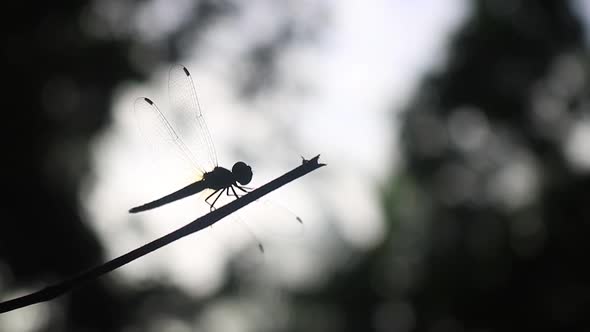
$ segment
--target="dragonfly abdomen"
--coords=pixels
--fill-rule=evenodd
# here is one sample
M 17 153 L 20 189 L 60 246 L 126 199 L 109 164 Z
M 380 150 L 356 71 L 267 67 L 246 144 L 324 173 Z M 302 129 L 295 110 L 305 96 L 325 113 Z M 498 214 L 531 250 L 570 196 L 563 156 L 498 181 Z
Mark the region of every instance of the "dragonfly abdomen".
M 193 183 L 174 192 L 151 202 L 130 209 L 129 212 L 132 213 L 136 213 L 156 208 L 169 203 L 182 199 L 200 192 L 208 188 L 205 180 L 201 180 Z

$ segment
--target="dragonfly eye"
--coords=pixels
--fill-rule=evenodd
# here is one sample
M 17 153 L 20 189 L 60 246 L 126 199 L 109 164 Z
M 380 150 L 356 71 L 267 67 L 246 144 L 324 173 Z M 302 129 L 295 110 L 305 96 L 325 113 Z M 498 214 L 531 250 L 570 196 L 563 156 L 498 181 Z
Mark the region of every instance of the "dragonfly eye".
M 236 181 L 242 185 L 246 185 L 247 184 L 251 181 L 253 173 L 251 167 L 246 164 L 245 163 L 240 161 L 240 162 L 235 163 L 232 168 L 232 172 Z

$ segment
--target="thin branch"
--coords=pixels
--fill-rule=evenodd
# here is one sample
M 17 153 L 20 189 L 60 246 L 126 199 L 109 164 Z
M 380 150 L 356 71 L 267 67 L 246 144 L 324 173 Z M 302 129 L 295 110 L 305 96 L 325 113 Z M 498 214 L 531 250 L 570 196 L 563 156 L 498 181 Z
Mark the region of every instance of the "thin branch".
M 212 225 L 221 219 L 284 185 L 325 165 L 318 162 L 319 155 L 309 160 L 303 159 L 302 165 L 243 196 L 207 214 L 172 232 L 112 260 L 81 273 L 73 277 L 30 294 L 0 303 L 0 313 L 11 311 L 19 308 L 53 299 L 87 282 L 97 278 L 181 238 L 201 230 Z

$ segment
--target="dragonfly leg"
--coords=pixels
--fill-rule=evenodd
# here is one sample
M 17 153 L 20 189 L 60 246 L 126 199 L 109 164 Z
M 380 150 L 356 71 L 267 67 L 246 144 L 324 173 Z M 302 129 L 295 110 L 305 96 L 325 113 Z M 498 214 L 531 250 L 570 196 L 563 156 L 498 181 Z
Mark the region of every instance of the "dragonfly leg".
M 231 192 L 232 190 L 234 196 L 237 198 L 241 197 L 237 194 L 237 193 L 234 188 L 234 186 L 230 186 L 229 188 L 231 188 Z
M 213 203 L 209 203 L 209 199 L 220 191 L 220 189 L 219 189 L 215 191 L 206 198 L 205 197 L 205 201 L 210 207 L 211 211 L 214 209 L 214 205 L 217 200 L 217 198 L 215 199 Z
M 215 208 L 214 206 L 217 201 L 221 196 L 223 194 L 223 190 L 218 190 L 214 192 L 214 194 L 218 192 L 219 192 L 219 193 L 214 200 L 210 205 L 211 206 L 211 210 L 212 212 Z
M 245 193 L 247 193 L 253 189 L 253 188 L 237 185 L 234 186 L 237 187 L 237 188 Z
M 220 190 L 219 188 L 218 190 L 216 190 L 211 194 L 205 198 L 205 202 L 207 202 L 209 204 L 208 200 Z

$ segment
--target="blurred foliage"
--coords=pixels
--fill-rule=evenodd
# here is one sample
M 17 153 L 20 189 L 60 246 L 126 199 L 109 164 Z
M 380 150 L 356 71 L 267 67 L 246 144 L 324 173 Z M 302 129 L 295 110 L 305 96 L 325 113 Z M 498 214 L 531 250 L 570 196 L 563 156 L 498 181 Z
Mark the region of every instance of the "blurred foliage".
M 383 204 L 389 228 L 388 236 L 381 246 L 361 257 L 357 264 L 342 274 L 333 276 L 324 290 L 296 297 L 300 310 L 318 319 L 318 309 L 337 323 L 329 326 L 298 321 L 292 330 L 341 331 L 584 331 L 590 330 L 590 277 L 586 257 L 589 250 L 590 213 L 587 206 L 590 195 L 590 164 L 583 157 L 590 145 L 574 142 L 576 133 L 587 130 L 590 92 L 588 56 L 580 24 L 568 2 L 544 0 L 500 1 L 472 1 L 472 15 L 451 42 L 446 64 L 426 77 L 402 115 L 403 169 L 395 174 L 383 191 Z
M 478 1 L 473 3 L 473 15 L 451 43 L 447 64 L 441 71 L 428 76 L 404 114 L 403 139 L 405 166 L 401 176 L 411 178 L 414 186 L 409 193 L 420 192 L 420 197 L 413 205 L 414 213 L 400 212 L 404 200 L 392 200 L 385 204 L 394 223 L 422 222 L 426 230 L 422 240 L 426 247 L 411 258 L 415 282 L 405 292 L 403 298 L 412 308 L 409 316 L 415 331 L 589 330 L 590 326 L 590 276 L 584 257 L 590 248 L 586 239 L 590 229 L 586 199 L 590 194 L 588 166 L 580 168 L 571 152 L 571 136 L 581 121 L 587 121 L 589 106 L 588 57 L 581 27 L 568 1 Z
M 4 192 L 2 205 L 3 221 L 0 237 L 0 293 L 4 299 L 17 296 L 16 290 L 30 290 L 67 277 L 105 260 L 102 247 L 79 207 L 79 194 L 82 179 L 92 179 L 89 151 L 92 139 L 110 123 L 110 108 L 119 84 L 127 80 L 144 79 L 156 69 L 184 57 L 198 47 L 202 32 L 221 19 L 231 19 L 242 7 L 240 1 L 195 1 L 168 3 L 164 1 L 107 0 L 103 1 L 63 1 L 56 3 L 8 2 L 2 9 L 2 60 L 5 91 L 2 104 L 4 111 L 2 138 L 6 159 L 3 164 L 2 181 Z M 190 326 L 209 302 L 189 296 L 163 281 L 155 281 L 148 285 L 124 285 L 110 275 L 49 303 L 48 307 L 40 306 L 35 319 L 41 323 L 39 331 L 86 331 L 161 330 L 178 326 Z M 253 96 L 271 84 L 280 83 L 273 60 L 290 42 L 313 38 L 313 31 L 299 30 L 296 22 L 287 19 L 273 38 L 253 45 L 244 55 L 244 63 L 249 75 L 241 84 L 243 96 Z M 160 15 L 162 10 L 178 10 L 170 15 L 180 21 L 170 25 L 167 15 Z M 230 295 L 234 292 L 235 278 L 231 278 L 224 293 Z M 8 314 L 17 318 L 0 321 L 5 325 L 28 315 Z M 32 321 L 17 324 L 36 324 Z
M 21 288 L 32 289 L 71 275 L 105 260 L 102 247 L 80 211 L 78 195 L 82 178 L 93 175 L 89 162 L 89 142 L 109 121 L 112 96 L 117 84 L 125 80 L 143 78 L 156 64 L 175 60 L 179 52 L 173 41 L 181 37 L 179 31 L 170 31 L 169 44 L 136 39 L 117 23 L 132 22 L 129 18 L 144 1 L 62 1 L 58 3 L 47 2 L 8 2 L 3 8 L 0 21 L 2 25 L 2 75 L 4 80 L 2 135 L 4 155 L 2 174 L 2 228 L 0 232 L 0 293 L 9 298 L 16 295 L 13 290 Z M 105 277 L 52 302 L 48 312 L 39 313 L 41 321 L 47 320 L 41 331 L 120 331 L 141 321 L 164 303 L 172 303 L 170 310 L 190 301 L 191 317 L 199 307 L 195 300 L 172 290 L 158 291 L 167 286 L 153 285 L 138 290 L 119 285 L 110 277 Z M 228 9 L 220 2 L 200 2 L 193 14 L 197 19 L 191 24 L 205 24 Z M 107 21 L 109 7 L 122 21 Z M 182 316 L 182 310 L 176 310 L 173 315 Z M 157 295 L 158 301 L 149 300 Z M 144 308 L 150 303 L 149 312 Z
M 389 226 L 384 242 L 372 251 L 359 254 L 318 289 L 287 293 L 288 319 L 283 331 L 423 331 L 590 330 L 590 276 L 586 266 L 588 248 L 590 177 L 577 138 L 588 125 L 588 58 L 580 26 L 568 2 L 558 0 L 472 1 L 472 16 L 452 41 L 445 66 L 426 77 L 402 118 L 404 168 L 382 187 L 384 212 Z M 94 135 L 109 122 L 109 105 L 118 82 L 145 77 L 154 66 L 182 57 L 186 41 L 220 17 L 240 9 L 232 1 L 199 1 L 179 27 L 145 39 L 137 38 L 129 19 L 146 1 L 66 1 L 56 5 L 48 3 L 11 3 L 2 11 L 3 73 L 9 96 L 5 96 L 3 186 L 3 227 L 0 233 L 0 292 L 7 294 L 19 287 L 28 287 L 64 277 L 104 260 L 101 245 L 80 214 L 77 195 L 81 177 L 91 175 L 87 146 Z M 159 324 L 190 329 L 198 314 L 225 300 L 243 295 L 237 269 L 216 299 L 194 299 L 166 284 L 127 286 L 108 276 L 52 303 L 49 319 L 41 331 L 110 331 L 158 329 Z M 253 47 L 245 60 L 253 73 L 242 85 L 246 97 L 277 83 L 274 60 L 293 39 L 304 38 L 288 20 L 275 38 Z M 261 317 L 276 318 L 273 313 Z

